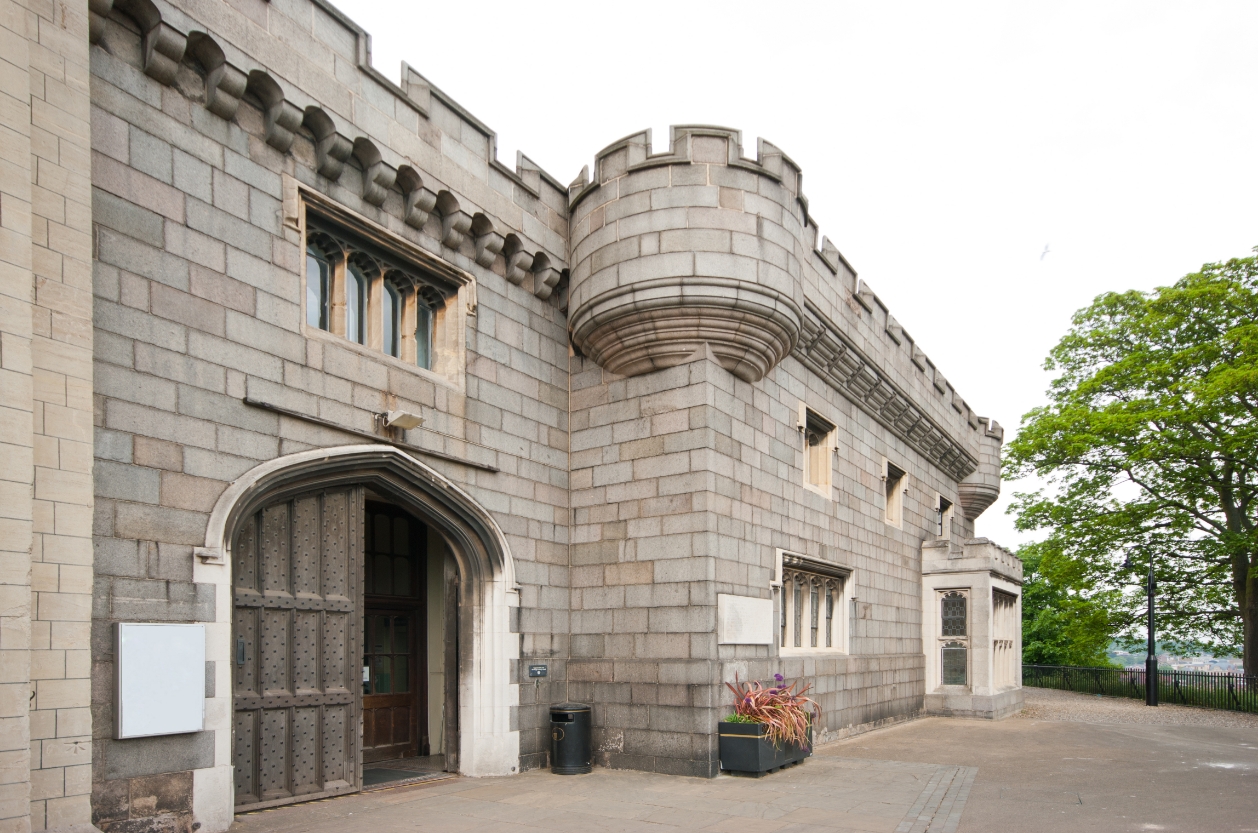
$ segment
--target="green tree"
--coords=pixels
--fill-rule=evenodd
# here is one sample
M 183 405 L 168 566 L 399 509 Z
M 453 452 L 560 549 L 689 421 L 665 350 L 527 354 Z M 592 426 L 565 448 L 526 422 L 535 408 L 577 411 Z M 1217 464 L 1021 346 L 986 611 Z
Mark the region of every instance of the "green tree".
M 1031 544 L 1021 548 L 1018 553 L 1024 564 L 1022 614 L 1023 662 L 1030 664 L 1106 667 L 1111 665 L 1107 652 L 1115 627 L 1104 599 L 1093 594 L 1081 593 L 1070 585 L 1070 573 L 1053 575 L 1045 572 L 1045 544 Z M 1049 559 L 1047 567 L 1050 572 L 1055 565 L 1069 570 L 1072 565 L 1070 559 Z
M 1106 293 L 1074 315 L 1071 329 L 1051 353 L 1045 368 L 1059 373 L 1049 389 L 1049 404 L 1027 413 L 1017 437 L 1007 446 L 1005 475 L 1015 478 L 1034 474 L 1048 481 L 1048 488 L 1015 496 L 1018 528 L 1048 533 L 1035 550 L 1037 569 L 1080 598 L 1104 606 L 1115 636 L 1133 638 L 1142 630 L 1145 601 L 1141 584 L 1151 558 L 1158 582 L 1159 630 L 1169 638 L 1242 653 L 1247 674 L 1258 672 L 1258 260 L 1252 257 L 1207 265 L 1170 286 L 1147 292 Z

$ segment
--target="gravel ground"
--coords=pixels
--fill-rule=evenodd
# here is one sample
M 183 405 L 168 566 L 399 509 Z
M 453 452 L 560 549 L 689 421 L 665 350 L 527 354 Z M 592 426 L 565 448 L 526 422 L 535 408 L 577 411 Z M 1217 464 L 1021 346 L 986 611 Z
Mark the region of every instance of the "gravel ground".
M 1100 723 L 1166 725 L 1192 725 L 1258 729 L 1258 714 L 1163 704 L 1155 708 L 1145 706 L 1142 700 L 1102 696 L 1050 689 L 1024 687 L 1024 709 L 1013 717 L 1033 720 Z

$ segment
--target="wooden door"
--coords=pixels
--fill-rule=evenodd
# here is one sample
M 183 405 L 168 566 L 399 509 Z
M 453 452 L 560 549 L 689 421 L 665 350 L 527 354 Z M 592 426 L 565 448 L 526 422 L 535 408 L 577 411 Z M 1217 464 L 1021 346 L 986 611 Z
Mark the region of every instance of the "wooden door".
M 363 664 L 363 763 L 383 760 L 410 757 L 420 754 L 418 681 L 415 664 L 417 633 L 414 611 L 368 608 L 365 620 L 366 647 Z
M 260 807 L 355 791 L 361 783 L 358 753 L 358 689 L 361 610 L 358 605 L 363 531 L 364 492 L 360 486 L 310 493 L 266 506 L 244 521 L 233 548 L 234 586 L 234 750 L 236 806 Z
M 371 503 L 367 504 L 365 550 L 365 617 L 361 683 L 362 687 L 363 762 L 369 762 L 428 754 L 425 587 L 427 527 L 400 509 L 391 505 Z

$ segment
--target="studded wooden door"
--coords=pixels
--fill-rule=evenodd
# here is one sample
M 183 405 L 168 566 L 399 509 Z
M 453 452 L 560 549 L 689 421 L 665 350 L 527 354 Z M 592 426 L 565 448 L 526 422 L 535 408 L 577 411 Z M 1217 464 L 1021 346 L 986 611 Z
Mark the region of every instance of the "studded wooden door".
M 263 807 L 358 790 L 360 786 L 358 689 L 361 610 L 359 606 L 364 503 L 362 487 L 313 492 L 267 506 L 243 522 L 233 549 L 234 585 L 234 749 L 236 806 Z

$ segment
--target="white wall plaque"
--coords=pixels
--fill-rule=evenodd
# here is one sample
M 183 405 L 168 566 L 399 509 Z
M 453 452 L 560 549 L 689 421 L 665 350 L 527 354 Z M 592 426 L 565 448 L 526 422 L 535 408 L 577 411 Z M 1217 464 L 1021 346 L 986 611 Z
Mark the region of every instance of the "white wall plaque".
M 117 623 L 115 665 L 115 737 L 119 739 L 203 731 L 206 675 L 205 654 L 205 630 L 202 624 L 151 624 Z
M 718 644 L 743 644 L 770 645 L 774 644 L 773 612 L 773 600 L 769 599 L 722 594 L 718 594 Z

